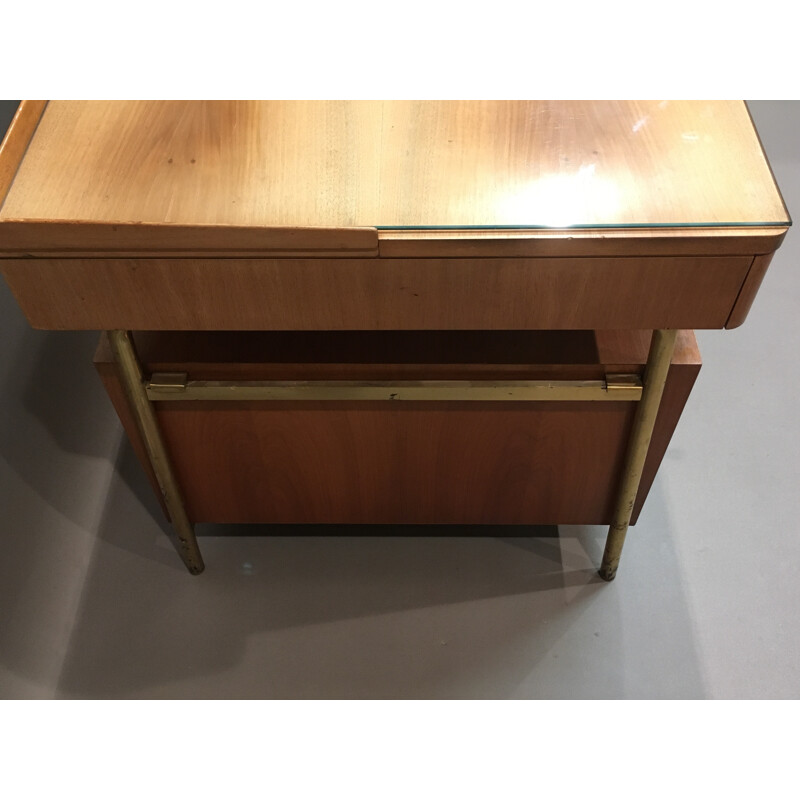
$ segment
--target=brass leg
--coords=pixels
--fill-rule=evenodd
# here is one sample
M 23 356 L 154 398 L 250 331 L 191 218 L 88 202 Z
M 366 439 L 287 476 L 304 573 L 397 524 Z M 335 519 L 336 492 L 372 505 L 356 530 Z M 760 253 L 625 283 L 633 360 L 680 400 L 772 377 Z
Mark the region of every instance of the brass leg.
M 617 572 L 622 550 L 640 483 L 641 476 L 672 357 L 677 331 L 673 330 L 654 330 L 643 381 L 644 385 L 641 399 L 638 403 L 628 446 L 613 519 L 609 530 L 603 559 L 599 574 L 606 581 L 613 580 Z
M 191 574 L 198 574 L 203 571 L 204 566 L 192 525 L 187 516 L 181 491 L 174 475 L 169 456 L 161 436 L 153 407 L 147 396 L 141 369 L 129 331 L 113 330 L 108 332 L 112 352 L 131 408 L 144 441 L 152 467 L 156 477 L 178 539 L 175 547 Z

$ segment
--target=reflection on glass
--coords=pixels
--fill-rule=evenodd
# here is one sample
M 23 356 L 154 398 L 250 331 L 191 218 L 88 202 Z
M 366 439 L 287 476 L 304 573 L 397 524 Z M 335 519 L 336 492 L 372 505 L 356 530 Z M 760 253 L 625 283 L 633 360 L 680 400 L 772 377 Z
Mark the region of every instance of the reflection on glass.
M 530 184 L 517 194 L 506 198 L 502 208 L 502 214 L 523 224 L 534 222 L 539 225 L 558 228 L 581 224 L 586 221 L 611 217 L 619 210 L 620 200 L 618 187 L 612 179 L 597 175 L 595 163 L 581 165 L 577 171 L 571 174 L 549 175 Z

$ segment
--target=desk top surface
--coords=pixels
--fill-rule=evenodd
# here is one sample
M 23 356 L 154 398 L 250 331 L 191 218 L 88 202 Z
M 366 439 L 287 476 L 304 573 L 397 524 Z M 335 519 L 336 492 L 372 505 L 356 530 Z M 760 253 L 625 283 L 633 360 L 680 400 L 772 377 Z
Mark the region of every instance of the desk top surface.
M 181 225 L 366 227 L 396 229 L 457 228 L 618 228 L 786 226 L 791 223 L 744 103 L 692 101 L 603 102 L 505 101 L 51 101 L 44 111 L 0 211 L 0 220 L 173 223 Z

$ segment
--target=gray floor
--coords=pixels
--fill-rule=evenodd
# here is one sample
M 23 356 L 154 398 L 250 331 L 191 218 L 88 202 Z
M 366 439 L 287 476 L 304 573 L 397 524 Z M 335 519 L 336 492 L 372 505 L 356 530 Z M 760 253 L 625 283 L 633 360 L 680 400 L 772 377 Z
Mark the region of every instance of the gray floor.
M 558 536 L 516 537 L 507 529 L 485 537 L 341 538 L 230 535 L 231 531 L 203 528 L 201 544 L 209 567 L 200 579 L 187 575 L 165 539 L 160 514 L 90 363 L 96 334 L 33 332 L 0 280 L 0 656 L 0 698 L 410 697 L 415 698 L 790 698 L 800 696 L 800 531 L 797 350 L 800 301 L 800 233 L 791 230 L 768 275 L 747 323 L 736 331 L 698 333 L 705 364 L 641 519 L 629 537 L 618 581 L 607 585 L 594 577 L 604 539 L 604 529 L 563 527 Z M 790 210 L 800 213 L 800 103 L 757 102 L 750 106 Z

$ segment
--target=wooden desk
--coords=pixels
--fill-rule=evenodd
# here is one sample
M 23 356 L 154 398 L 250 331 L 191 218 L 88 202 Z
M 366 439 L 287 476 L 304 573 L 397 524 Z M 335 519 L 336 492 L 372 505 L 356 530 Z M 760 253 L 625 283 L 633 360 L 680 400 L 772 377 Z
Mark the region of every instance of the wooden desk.
M 700 364 L 690 329 L 741 325 L 790 222 L 744 103 L 722 102 L 24 102 L 0 150 L 0 266 L 24 313 L 35 328 L 107 330 L 97 365 L 177 531 L 177 548 L 192 573 L 203 569 L 191 524 L 209 517 L 296 521 L 311 508 L 319 521 L 611 522 L 601 575 L 613 579 L 637 495 L 641 505 Z M 203 509 L 200 498 L 213 496 L 198 464 L 221 464 L 219 445 L 205 451 L 193 445 L 223 424 L 250 431 L 225 458 L 227 480 L 217 479 L 219 506 Z M 459 452 L 458 443 L 477 429 L 490 431 L 483 449 Z M 262 502 L 240 488 L 265 482 L 276 489 Z M 592 358 L 579 356 L 582 330 L 592 336 Z M 318 358 L 324 342 L 338 343 L 340 357 Z M 421 457 L 427 437 L 449 442 Z M 164 331 L 159 337 L 138 336 L 139 359 L 131 331 Z M 279 470 L 269 455 L 289 441 Z M 323 440 L 340 460 L 318 457 Z M 530 462 L 519 456 L 520 441 L 532 446 Z M 576 434 L 603 407 L 603 420 Z M 497 355 L 504 349 L 521 355 L 517 363 Z M 561 483 L 542 483 L 545 472 L 561 476 Z M 493 469 L 478 469 L 488 451 Z

